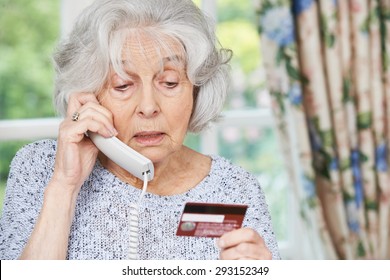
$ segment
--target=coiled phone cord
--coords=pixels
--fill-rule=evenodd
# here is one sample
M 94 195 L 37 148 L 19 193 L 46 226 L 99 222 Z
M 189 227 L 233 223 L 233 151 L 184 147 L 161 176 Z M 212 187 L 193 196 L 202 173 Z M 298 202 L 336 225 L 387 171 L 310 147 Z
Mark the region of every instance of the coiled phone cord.
M 139 229 L 139 207 L 146 192 L 148 183 L 148 176 L 147 172 L 144 172 L 143 186 L 142 191 L 138 200 L 137 203 L 130 203 L 129 224 L 130 229 L 129 246 L 128 259 L 133 260 L 137 260 L 138 258 L 138 247 L 139 239 L 138 241 Z

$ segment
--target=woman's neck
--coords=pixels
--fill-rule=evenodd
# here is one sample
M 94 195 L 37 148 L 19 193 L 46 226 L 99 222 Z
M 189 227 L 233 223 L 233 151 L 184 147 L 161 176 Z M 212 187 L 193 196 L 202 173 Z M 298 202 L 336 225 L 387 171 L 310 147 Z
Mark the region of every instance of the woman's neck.
M 208 157 L 188 148 L 184 146 L 179 150 L 163 161 L 154 164 L 154 176 L 153 180 L 149 181 L 147 192 L 159 195 L 173 195 L 183 193 L 197 185 L 209 173 L 211 165 L 211 159 Z M 99 155 L 99 159 L 103 166 L 111 172 L 121 180 L 137 188 L 142 189 L 143 181 L 123 169 L 101 153 Z

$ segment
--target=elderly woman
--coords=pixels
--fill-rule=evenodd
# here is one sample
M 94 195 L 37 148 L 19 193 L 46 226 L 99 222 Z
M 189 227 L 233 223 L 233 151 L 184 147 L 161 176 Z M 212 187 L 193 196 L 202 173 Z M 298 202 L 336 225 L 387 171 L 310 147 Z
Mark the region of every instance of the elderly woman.
M 220 156 L 206 156 L 182 145 L 187 132 L 200 132 L 219 116 L 227 92 L 230 51 L 217 47 L 213 25 L 190 0 L 104 0 L 95 2 L 82 13 L 70 35 L 59 46 L 54 57 L 57 75 L 55 100 L 57 108 L 64 116 L 57 140 L 42 140 L 26 146 L 20 150 L 12 161 L 1 223 L 0 259 L 125 259 L 129 257 L 130 237 L 130 204 L 138 200 L 144 183 L 100 152 L 88 136 L 88 132 L 100 135 L 108 139 L 114 136 L 153 162 L 154 174 L 139 208 L 138 257 L 144 259 L 274 259 L 280 258 L 263 192 L 254 176 Z M 186 202 L 242 204 L 249 205 L 241 228 L 225 233 L 219 239 L 175 235 Z

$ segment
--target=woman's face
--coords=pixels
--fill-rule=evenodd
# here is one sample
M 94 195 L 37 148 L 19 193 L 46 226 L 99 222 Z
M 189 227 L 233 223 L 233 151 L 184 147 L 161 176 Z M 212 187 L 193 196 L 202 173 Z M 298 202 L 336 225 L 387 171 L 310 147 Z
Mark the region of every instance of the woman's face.
M 105 90 L 99 96 L 100 103 L 110 110 L 114 117 L 114 125 L 118 132 L 118 138 L 122 141 L 154 162 L 159 163 L 181 149 L 187 130 L 193 106 L 193 86 L 187 78 L 183 51 L 176 41 L 168 40 L 169 51 L 159 50 L 155 47 L 155 42 L 149 38 L 141 36 L 141 44 L 137 43 L 127 40 L 123 49 L 122 58 L 129 79 L 122 79 L 116 73 L 112 74 Z M 142 44 L 143 49 L 138 48 Z

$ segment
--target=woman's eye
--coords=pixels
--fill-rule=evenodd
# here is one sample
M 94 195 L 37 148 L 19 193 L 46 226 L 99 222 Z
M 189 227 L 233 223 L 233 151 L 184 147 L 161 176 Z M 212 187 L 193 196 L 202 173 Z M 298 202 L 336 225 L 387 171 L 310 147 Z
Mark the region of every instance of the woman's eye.
M 176 82 L 172 82 L 166 81 L 162 83 L 168 88 L 174 88 L 179 84 Z
M 122 85 L 114 87 L 115 90 L 120 91 L 127 91 L 125 90 L 129 89 L 130 85 L 129 84 L 126 84 Z

